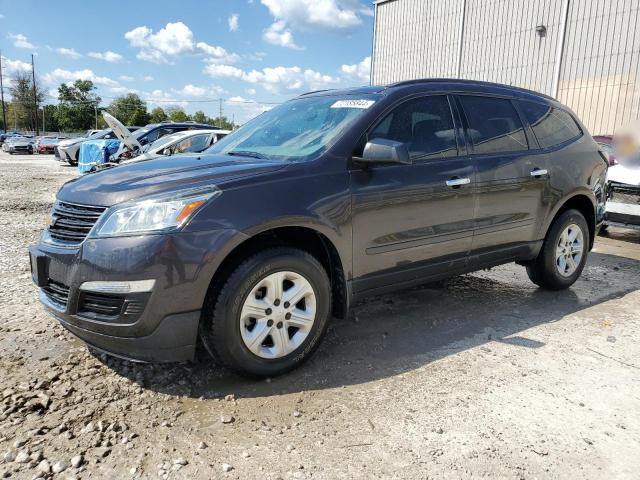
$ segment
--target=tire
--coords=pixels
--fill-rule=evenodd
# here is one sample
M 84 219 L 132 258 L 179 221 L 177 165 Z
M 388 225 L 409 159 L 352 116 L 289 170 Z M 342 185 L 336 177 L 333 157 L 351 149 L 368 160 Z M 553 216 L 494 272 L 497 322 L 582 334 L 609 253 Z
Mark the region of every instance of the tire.
M 228 277 L 216 297 L 207 299 L 200 324 L 200 336 L 205 347 L 217 363 L 238 374 L 253 378 L 275 377 L 298 367 L 314 353 L 325 333 L 329 322 L 332 301 L 330 281 L 322 265 L 311 255 L 298 249 L 279 247 L 264 250 L 250 257 L 238 266 Z M 290 289 L 304 285 L 311 287 L 310 293 L 293 306 L 272 299 L 276 284 L 282 285 L 281 295 L 285 300 Z M 291 325 L 297 318 L 291 319 L 290 311 L 310 315 L 307 311 L 314 312 L 311 325 L 302 329 Z M 269 305 L 268 311 L 259 310 L 260 317 L 252 318 L 244 312 L 251 300 L 250 295 L 254 295 L 253 299 L 261 305 Z M 261 335 L 267 328 L 271 333 L 262 339 Z M 289 312 L 289 318 L 282 321 L 284 312 Z M 245 338 L 255 333 L 250 328 L 257 329 L 253 339 Z M 315 303 L 315 308 L 308 306 L 307 301 Z M 275 287 L 260 287 L 265 283 Z M 289 353 L 276 355 L 277 351 Z M 295 278 L 293 283 L 286 278 Z M 248 343 L 253 343 L 251 350 Z M 259 298 L 257 292 L 264 296 Z
M 590 240 L 589 228 L 583 215 L 578 210 L 570 209 L 565 211 L 553 222 L 538 256 L 527 268 L 527 273 L 531 281 L 542 288 L 550 290 L 560 290 L 568 288 L 579 278 L 586 262 Z M 562 259 L 557 259 L 556 254 L 563 246 L 559 245 L 561 237 L 571 225 L 570 234 L 574 234 L 575 227 L 579 228 L 582 238 L 581 242 L 582 246 L 579 260 L 570 253 L 567 253 L 574 260 L 570 261 L 565 255 L 565 274 L 560 273 L 563 268 Z M 575 243 L 570 242 L 571 247 L 565 247 L 567 252 L 570 252 L 569 248 L 575 249 Z

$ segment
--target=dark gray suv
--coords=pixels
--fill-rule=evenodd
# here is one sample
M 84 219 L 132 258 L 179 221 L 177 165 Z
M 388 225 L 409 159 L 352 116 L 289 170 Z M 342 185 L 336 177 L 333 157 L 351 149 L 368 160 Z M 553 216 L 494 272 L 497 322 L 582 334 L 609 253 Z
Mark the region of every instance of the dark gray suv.
M 192 359 L 199 339 L 219 363 L 246 376 L 273 376 L 291 370 L 311 355 L 318 345 L 332 316 L 344 317 L 355 299 L 510 262 L 524 264 L 532 281 L 544 289 L 563 289 L 572 285 L 580 275 L 604 213 L 606 163 L 589 133 L 570 110 L 545 95 L 501 85 L 459 80 L 420 80 L 379 87 L 313 92 L 287 102 L 254 119 L 200 155 L 170 157 L 120 166 L 70 181 L 59 190 L 49 225 L 38 244 L 30 248 L 32 273 L 43 304 L 64 327 L 95 348 L 120 357 L 144 361 L 182 361 Z

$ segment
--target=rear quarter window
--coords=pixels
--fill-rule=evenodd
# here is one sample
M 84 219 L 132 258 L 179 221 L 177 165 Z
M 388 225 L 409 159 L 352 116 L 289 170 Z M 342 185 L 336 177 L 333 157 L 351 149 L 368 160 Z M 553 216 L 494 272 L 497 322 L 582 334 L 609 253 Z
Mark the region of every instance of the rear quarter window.
M 523 115 L 529 123 L 538 142 L 542 148 L 551 148 L 557 146 L 575 139 L 582 135 L 582 131 L 573 117 L 567 111 L 546 105 L 525 101 L 519 101 L 518 104 Z

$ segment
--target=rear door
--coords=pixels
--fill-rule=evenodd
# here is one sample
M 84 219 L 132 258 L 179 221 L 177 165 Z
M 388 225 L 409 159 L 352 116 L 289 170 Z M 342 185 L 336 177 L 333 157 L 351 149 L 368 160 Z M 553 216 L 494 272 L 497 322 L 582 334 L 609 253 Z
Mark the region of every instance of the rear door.
M 408 285 L 440 273 L 465 268 L 473 234 L 474 201 L 473 197 L 474 175 L 472 162 L 467 156 L 463 146 L 458 144 L 459 137 L 449 98 L 445 95 L 427 95 L 407 100 L 394 108 L 368 133 L 367 139 L 385 138 L 402 142 L 407 145 L 413 163 L 409 165 L 392 164 L 354 165 L 351 174 L 352 185 L 354 294 L 389 286 Z
M 531 135 L 527 134 L 523 121 L 511 100 L 506 98 L 476 95 L 458 95 L 458 101 L 463 113 L 466 134 L 477 173 L 475 220 L 472 254 L 480 264 L 521 255 L 523 250 L 530 247 L 529 242 L 537 239 L 539 223 L 544 217 L 547 201 L 548 171 L 547 166 L 548 156 L 537 148 Z

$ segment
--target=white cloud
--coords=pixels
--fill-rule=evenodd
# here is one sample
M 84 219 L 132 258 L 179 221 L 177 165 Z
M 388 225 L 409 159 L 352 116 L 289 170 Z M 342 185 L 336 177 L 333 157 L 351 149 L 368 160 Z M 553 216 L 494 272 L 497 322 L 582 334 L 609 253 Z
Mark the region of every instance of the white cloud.
M 107 51 L 103 52 L 91 52 L 87 55 L 90 57 L 112 63 L 116 63 L 123 60 L 123 56 L 119 54 L 112 51 Z
M 237 14 L 232 14 L 232 15 L 228 17 L 228 23 L 229 29 L 232 33 L 233 32 L 237 31 L 239 27 L 239 15 Z
M 141 26 L 125 33 L 124 37 L 128 40 L 130 45 L 134 47 L 141 48 L 136 58 L 156 63 L 170 63 L 170 58 L 180 54 L 193 51 L 195 44 L 192 31 L 182 22 L 169 23 L 155 34 L 152 29 L 145 26 Z
M 44 75 L 43 78 L 46 83 L 67 82 L 72 82 L 76 80 L 89 80 L 98 85 L 109 87 L 119 87 L 120 85 L 118 82 L 110 78 L 96 75 L 92 70 L 87 69 L 75 71 L 74 72 L 58 68 Z
M 287 29 L 285 21 L 276 21 L 263 32 L 263 39 L 268 43 L 275 45 L 293 49 L 300 49 L 302 48 L 295 43 L 291 30 Z
M 145 75 L 141 77 L 141 80 L 144 81 L 148 82 L 149 81 L 153 81 L 154 79 L 154 77 L 150 75 Z
M 180 101 L 176 96 L 162 90 L 157 89 L 150 92 L 141 92 L 140 94 L 141 98 L 145 99 L 149 107 L 156 106 L 160 106 L 164 109 L 168 108 L 172 106 L 179 106 L 184 109 L 185 109 L 189 106 L 189 102 Z
M 74 59 L 79 59 L 82 55 L 72 48 L 67 48 L 62 47 L 53 49 L 56 52 L 62 55 L 64 55 Z
M 18 72 L 31 72 L 31 64 L 29 63 L 18 60 L 11 60 L 6 57 L 2 56 L 2 65 L 5 75 L 10 76 Z
M 371 62 L 371 57 L 369 56 L 364 58 L 361 62 L 352 65 L 344 64 L 341 67 L 341 71 L 347 79 L 356 81 L 361 82 L 369 82 L 370 78 Z
M 199 51 L 206 56 L 205 61 L 211 63 L 233 63 L 241 59 L 237 54 L 229 52 L 221 46 L 210 45 L 205 42 L 196 42 L 193 33 L 188 26 L 181 22 L 176 22 L 168 24 L 156 33 L 151 29 L 145 26 L 141 26 L 125 33 L 125 37 L 131 46 L 140 48 L 136 58 L 155 63 L 171 63 L 174 58 L 181 54 Z
M 248 88 L 247 90 L 246 88 L 246 92 L 250 95 L 255 95 L 257 93 L 256 89 L 252 88 Z
M 204 60 L 211 63 L 234 63 L 239 60 L 240 57 L 236 54 L 227 52 L 223 47 L 210 45 L 204 42 L 197 42 L 196 47 L 208 57 Z
M 275 94 L 288 94 L 301 92 L 307 90 L 312 90 L 326 88 L 339 83 L 340 79 L 309 69 L 303 69 L 297 66 L 289 67 L 280 66 L 263 68 L 262 70 L 252 70 L 247 72 L 237 67 L 226 65 L 211 64 L 206 67 L 204 72 L 213 77 L 223 77 L 240 79 L 246 82 L 262 86 L 266 90 Z
M 239 68 L 229 65 L 214 64 L 210 64 L 205 67 L 204 72 L 209 75 L 215 78 L 220 77 L 238 78 L 242 78 L 244 74 L 243 70 Z
M 37 47 L 31 43 L 25 35 L 21 34 L 15 34 L 9 33 L 8 38 L 12 40 L 14 46 L 18 48 L 31 49 L 36 49 Z
M 296 49 L 292 31 L 304 31 L 320 29 L 329 30 L 338 30 L 354 28 L 362 23 L 362 16 L 371 15 L 372 11 L 370 7 L 366 6 L 359 0 L 261 0 L 262 4 L 267 7 L 274 18 L 274 22 L 264 33 L 263 38 L 270 43 Z
M 135 80 L 135 78 L 131 76 L 126 75 L 122 75 L 118 78 L 122 81 L 131 82 Z
M 138 90 L 127 87 L 121 86 L 117 86 L 119 87 L 110 87 L 109 90 L 113 93 L 119 94 L 119 95 L 123 94 L 132 93 L 138 93 Z
M 220 87 L 215 85 L 211 87 L 206 87 L 196 86 L 191 84 L 187 84 L 181 90 L 172 89 L 172 92 L 179 95 L 183 97 L 195 97 L 218 96 L 227 92 Z

